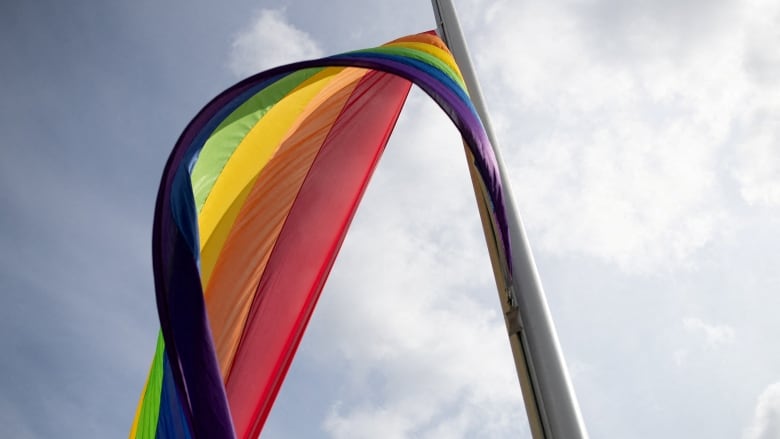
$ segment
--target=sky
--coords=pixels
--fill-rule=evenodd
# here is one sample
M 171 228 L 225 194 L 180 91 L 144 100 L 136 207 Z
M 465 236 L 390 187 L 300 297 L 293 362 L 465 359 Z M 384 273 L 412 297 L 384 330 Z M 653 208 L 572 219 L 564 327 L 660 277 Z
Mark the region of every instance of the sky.
M 780 237 L 780 3 L 769 0 L 604 0 L 512 1 L 455 0 L 525 226 L 584 418 L 591 438 L 780 438 L 779 271 L 775 260 Z M 247 75 L 282 63 L 370 46 L 436 26 L 427 0 L 239 1 L 6 1 L 0 8 L 0 296 L 0 438 L 123 437 L 128 433 L 152 356 L 157 328 L 150 249 L 154 200 L 165 159 L 184 126 L 213 96 Z M 415 88 L 363 200 L 262 436 L 274 438 L 415 438 L 530 437 L 460 140 L 454 127 L 425 95 Z

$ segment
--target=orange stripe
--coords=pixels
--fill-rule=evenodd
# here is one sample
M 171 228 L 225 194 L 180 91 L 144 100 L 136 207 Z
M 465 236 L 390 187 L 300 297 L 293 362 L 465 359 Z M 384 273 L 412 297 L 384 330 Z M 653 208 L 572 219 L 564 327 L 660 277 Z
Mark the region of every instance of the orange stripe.
M 256 438 L 286 373 L 343 238 L 373 169 L 390 134 L 411 84 L 406 80 L 386 73 L 370 72 L 355 88 L 313 162 L 275 245 L 267 267 L 259 283 L 246 326 L 228 378 L 225 384 L 236 433 L 239 438 Z
M 269 162 L 252 187 L 216 262 L 205 292 L 212 333 L 223 379 L 226 377 L 235 354 L 258 283 L 278 235 L 301 185 L 319 149 L 359 80 L 366 74 L 366 70 L 349 68 L 337 75 L 310 103 L 274 156 Z
M 411 35 L 396 39 L 385 44 L 390 44 L 408 42 L 422 43 L 431 45 L 443 50 L 449 53 L 449 49 L 446 45 L 438 36 L 432 34 L 425 33 L 421 34 Z

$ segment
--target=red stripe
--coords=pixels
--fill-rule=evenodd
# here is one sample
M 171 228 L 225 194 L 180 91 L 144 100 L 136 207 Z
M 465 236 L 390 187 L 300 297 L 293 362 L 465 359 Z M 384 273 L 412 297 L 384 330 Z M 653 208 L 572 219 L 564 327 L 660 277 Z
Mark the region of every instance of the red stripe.
M 237 438 L 256 438 L 260 432 L 293 357 L 345 234 L 371 175 L 392 131 L 411 85 L 408 81 L 386 73 L 370 72 L 358 84 L 319 152 L 291 210 L 258 286 L 241 342 L 238 348 L 226 387 Z

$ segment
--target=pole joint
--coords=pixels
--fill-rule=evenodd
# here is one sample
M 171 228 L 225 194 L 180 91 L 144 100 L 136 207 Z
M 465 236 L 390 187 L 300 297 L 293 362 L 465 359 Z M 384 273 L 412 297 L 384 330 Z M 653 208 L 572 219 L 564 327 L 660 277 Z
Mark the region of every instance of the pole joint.
M 514 306 L 507 311 L 505 315 L 507 330 L 509 335 L 520 334 L 524 329 L 521 317 L 518 306 Z

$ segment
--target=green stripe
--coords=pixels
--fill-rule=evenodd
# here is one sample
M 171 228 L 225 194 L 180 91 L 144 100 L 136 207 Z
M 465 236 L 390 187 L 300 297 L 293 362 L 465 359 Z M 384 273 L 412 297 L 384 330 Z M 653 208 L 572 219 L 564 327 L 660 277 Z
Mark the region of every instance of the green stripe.
M 155 439 L 158 421 L 163 377 L 163 356 L 165 353 L 165 346 L 161 331 L 159 332 L 156 349 L 149 376 L 148 383 L 147 383 L 137 427 L 135 439 Z
M 377 47 L 377 48 L 354 51 L 348 53 L 378 53 L 409 58 L 424 62 L 432 66 L 441 71 L 466 90 L 465 84 L 463 80 L 457 72 L 453 70 L 450 66 L 439 58 L 427 52 L 416 49 L 406 47 L 390 46 Z
M 217 179 L 235 150 L 248 133 L 271 108 L 302 83 L 323 69 L 313 68 L 294 72 L 280 79 L 257 93 L 231 113 L 214 131 L 206 142 L 199 155 L 191 175 L 191 180 L 197 208 L 200 212 Z

